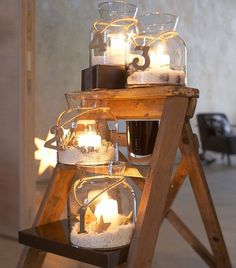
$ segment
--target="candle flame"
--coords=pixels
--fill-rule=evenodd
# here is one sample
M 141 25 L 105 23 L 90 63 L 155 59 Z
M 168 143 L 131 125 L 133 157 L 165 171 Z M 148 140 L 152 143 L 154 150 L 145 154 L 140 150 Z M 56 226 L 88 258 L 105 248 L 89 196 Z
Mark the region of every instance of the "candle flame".
M 38 175 L 40 175 L 44 173 L 49 167 L 55 167 L 57 162 L 57 155 L 56 151 L 48 148 L 44 147 L 45 142 L 48 140 L 53 138 L 55 136 L 49 132 L 48 133 L 46 140 L 41 139 L 37 137 L 34 138 L 34 142 L 37 149 L 34 154 L 35 159 L 40 161 L 39 167 L 38 170 Z

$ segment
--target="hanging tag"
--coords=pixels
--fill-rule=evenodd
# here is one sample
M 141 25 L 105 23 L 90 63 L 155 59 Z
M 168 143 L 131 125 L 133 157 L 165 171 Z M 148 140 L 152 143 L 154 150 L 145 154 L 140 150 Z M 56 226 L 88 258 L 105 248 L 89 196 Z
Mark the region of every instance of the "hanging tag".
M 92 39 L 89 45 L 89 49 L 93 49 L 98 48 L 99 50 L 99 52 L 105 52 L 106 50 L 106 45 L 103 40 L 102 33 L 100 32 L 96 32 L 93 37 L 93 41 Z
M 63 138 L 63 130 L 62 128 L 57 126 L 53 126 L 50 130 L 51 134 L 53 134 L 56 136 L 51 139 L 45 142 L 44 147 L 46 147 L 52 149 L 58 150 L 62 150 L 62 146 L 60 145 L 59 144 L 61 138 Z M 55 145 L 52 143 L 56 142 L 56 145 Z
M 142 57 L 144 57 L 144 64 L 142 65 L 137 64 L 139 63 L 139 59 L 138 57 L 134 58 L 132 63 L 134 68 L 137 70 L 145 71 L 150 65 L 150 58 L 148 54 L 150 47 L 148 46 L 136 46 L 135 48 L 136 52 L 137 50 L 141 50 L 142 52 Z

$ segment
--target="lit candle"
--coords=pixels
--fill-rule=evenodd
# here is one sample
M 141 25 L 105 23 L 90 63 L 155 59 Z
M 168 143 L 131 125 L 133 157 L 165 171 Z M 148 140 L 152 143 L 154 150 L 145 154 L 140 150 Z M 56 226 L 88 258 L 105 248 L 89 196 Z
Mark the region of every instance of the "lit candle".
M 101 202 L 97 204 L 95 209 L 95 213 L 94 213 L 97 219 L 98 222 L 100 218 L 102 215 L 104 222 L 105 223 L 111 223 L 111 225 L 109 228 L 109 229 L 113 228 L 112 229 L 118 226 L 118 221 L 119 217 L 118 210 L 118 205 L 117 200 L 104 198 Z
M 156 51 L 152 50 L 149 55 L 150 57 L 150 67 L 158 69 L 164 67 L 169 67 L 170 63 L 170 56 L 167 54 L 165 54 L 164 47 L 161 43 Z
M 96 134 L 94 131 L 88 131 L 88 132 L 84 134 L 80 134 L 78 137 L 78 146 L 81 147 L 85 146 L 86 147 L 97 147 L 101 146 L 101 136 Z
M 97 147 L 101 146 L 101 140 L 102 142 L 101 136 L 97 134 L 96 130 L 95 121 L 93 120 L 79 120 L 78 123 L 80 125 L 83 127 L 83 131 L 79 134 L 77 138 L 79 148 L 80 147 Z
M 103 65 L 101 64 L 108 65 L 125 65 L 125 61 L 126 53 L 128 46 L 125 35 L 121 34 L 113 34 L 109 36 L 110 38 L 110 44 L 111 45 L 107 46 L 106 50 L 102 56 L 92 56 L 92 60 L 91 64 L 94 65 L 98 64 Z
M 110 47 L 108 48 L 109 58 L 109 64 L 119 65 L 123 65 L 125 64 L 125 60 L 127 45 L 127 43 L 123 34 L 116 34 L 118 35 L 113 35 L 109 38 L 111 38 Z

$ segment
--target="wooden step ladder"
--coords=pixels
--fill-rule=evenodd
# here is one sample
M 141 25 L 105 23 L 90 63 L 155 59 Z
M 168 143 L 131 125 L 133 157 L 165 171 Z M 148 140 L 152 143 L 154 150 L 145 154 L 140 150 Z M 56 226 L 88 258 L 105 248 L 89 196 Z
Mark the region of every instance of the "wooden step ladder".
M 193 117 L 199 93 L 197 89 L 178 86 L 155 86 L 155 87 L 115 90 L 100 89 L 81 93 L 75 93 L 75 97 L 81 98 L 84 104 L 89 106 L 96 101 L 97 108 L 104 105 L 110 107 L 112 113 L 120 120 L 161 120 L 159 129 L 148 173 L 145 180 L 142 175 L 142 170 L 131 168 L 126 169 L 126 175 L 131 177 L 138 187 L 143 191 L 140 203 L 135 230 L 130 246 L 116 251 L 101 252 L 76 248 L 71 246 L 68 238 L 69 230 L 64 221 L 59 221 L 65 205 L 69 188 L 76 172 L 76 167 L 57 164 L 38 212 L 32 228 L 19 232 L 19 241 L 29 246 L 25 248 L 18 265 L 19 268 L 33 267 L 37 268 L 42 266 L 46 252 L 50 252 L 103 267 L 113 267 L 127 260 L 127 268 L 150 268 L 161 224 L 165 218 L 172 224 L 179 233 L 210 267 L 225 268 L 230 268 L 231 264 L 204 173 L 199 157 L 197 136 L 193 134 L 189 120 Z M 177 194 L 187 176 L 189 177 L 191 184 L 210 244 L 211 251 L 207 249 L 171 208 Z M 174 163 L 178 147 L 181 153 L 181 160 L 174 173 Z M 120 135 L 121 144 L 126 144 L 124 136 Z

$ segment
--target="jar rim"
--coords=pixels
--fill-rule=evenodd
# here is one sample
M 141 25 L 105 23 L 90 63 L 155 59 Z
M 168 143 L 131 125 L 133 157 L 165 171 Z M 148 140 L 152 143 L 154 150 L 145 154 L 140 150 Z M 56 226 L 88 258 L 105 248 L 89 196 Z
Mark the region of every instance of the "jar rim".
M 174 14 L 168 13 L 162 12 L 164 13 L 160 12 L 150 12 L 148 13 L 142 14 L 137 17 L 146 17 L 154 15 L 159 15 L 172 17 L 176 19 L 180 18 L 178 16 Z
M 120 18 L 126 17 L 130 17 L 135 18 L 137 14 L 138 8 L 136 5 L 122 0 L 117 0 L 119 1 L 110 1 L 102 2 L 99 4 L 98 5 L 98 10 L 102 19 L 106 20 L 110 20 L 113 17 L 114 20 L 114 14 L 116 19 L 117 18 L 122 17 Z M 111 14 L 107 17 L 107 13 L 111 12 Z M 114 8 L 114 10 L 110 10 L 112 9 L 113 6 Z M 120 10 L 118 9 L 121 8 Z M 105 12 L 104 14 L 102 13 Z
M 178 23 L 179 17 L 177 15 L 169 13 L 155 12 L 152 12 L 148 13 L 142 14 L 138 16 L 139 22 L 141 25 L 142 27 L 142 23 L 140 21 L 145 18 L 153 17 L 158 16 L 166 19 L 165 25 L 173 24 L 173 31 L 176 31 L 176 28 Z M 162 23 L 160 23 L 153 23 L 153 25 L 158 25 Z M 146 32 L 144 31 L 140 31 L 144 33 Z
M 124 1 L 120 0 L 121 1 L 117 0 L 119 1 L 108 1 L 102 2 L 98 4 L 98 10 L 100 10 L 103 6 L 115 4 L 124 4 L 128 6 L 133 8 L 138 9 L 138 7 L 134 4 Z
M 100 175 L 104 176 L 104 175 L 108 176 L 119 177 L 121 176 L 124 177 L 124 173 L 126 166 L 126 162 L 124 161 L 116 160 L 112 160 L 105 163 L 104 164 L 90 165 L 82 164 L 78 162 L 79 163 L 76 163 L 77 168 L 80 169 L 89 170 L 87 171 L 92 172 L 96 173 L 98 170 L 102 171 Z

